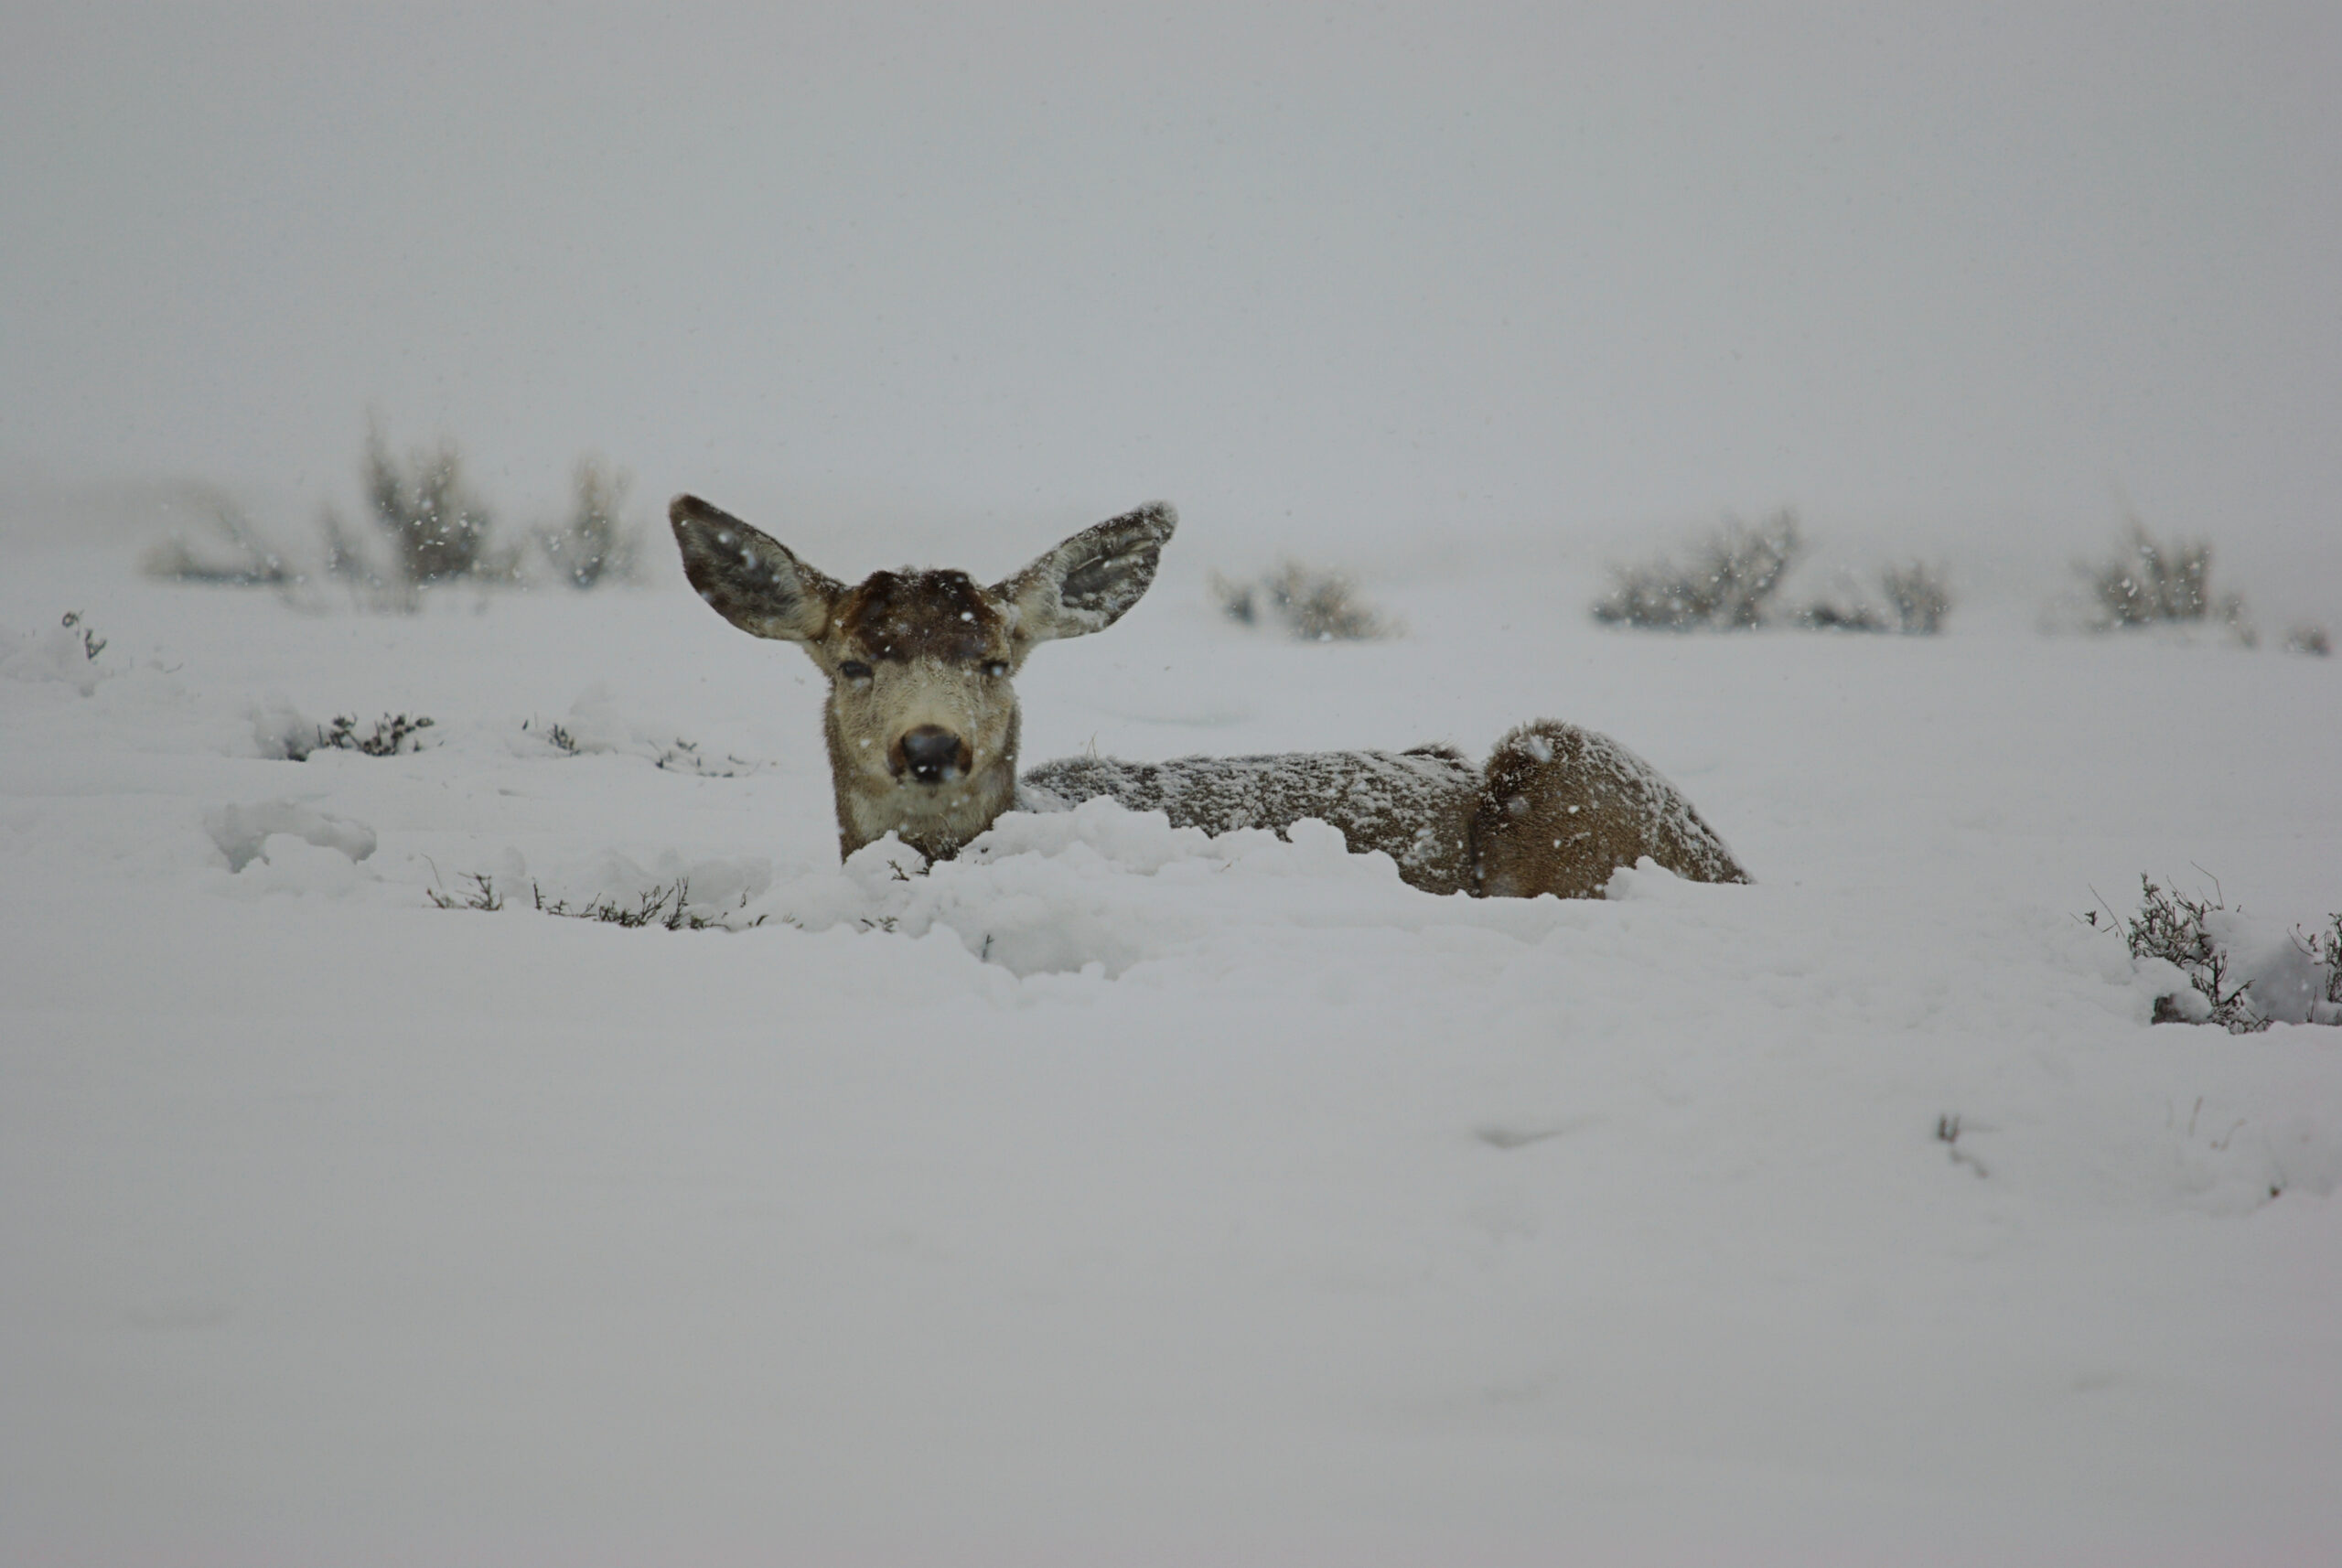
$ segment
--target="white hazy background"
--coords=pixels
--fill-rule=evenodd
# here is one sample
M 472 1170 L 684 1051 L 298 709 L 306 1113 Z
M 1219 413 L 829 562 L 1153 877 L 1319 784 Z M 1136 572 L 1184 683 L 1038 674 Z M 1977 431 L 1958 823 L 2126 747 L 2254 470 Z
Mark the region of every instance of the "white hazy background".
M 1303 544 L 1392 562 L 1454 540 L 1537 539 L 1598 556 L 1735 513 L 1796 505 L 1814 532 L 1942 553 L 2100 551 L 2125 514 L 2216 542 L 2223 575 L 2281 610 L 2342 535 L 2342 6 L 2303 5 L 747 5 L 742 6 L 22 5 L 0 7 L 0 484 L 24 506 L 106 483 L 210 479 L 289 531 L 355 489 L 370 412 L 398 446 L 452 436 L 506 514 L 560 507 L 573 461 L 589 448 L 634 469 L 644 512 L 693 488 L 796 541 L 821 535 L 845 573 L 891 561 L 895 533 L 1014 525 L 1020 540 L 1160 494 L 1180 502 L 1199 559 Z

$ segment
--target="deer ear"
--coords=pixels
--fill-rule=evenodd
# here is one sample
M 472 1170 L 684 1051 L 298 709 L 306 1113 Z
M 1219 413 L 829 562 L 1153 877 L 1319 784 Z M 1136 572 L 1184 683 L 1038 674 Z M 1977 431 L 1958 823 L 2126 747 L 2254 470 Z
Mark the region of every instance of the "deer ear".
M 1093 633 L 1112 625 L 1145 593 L 1156 573 L 1160 550 L 1176 527 L 1176 510 L 1167 502 L 1155 502 L 1079 532 L 989 591 L 1011 606 L 1013 636 L 1027 644 Z
M 757 637 L 808 642 L 818 639 L 826 628 L 834 604 L 843 592 L 842 585 L 804 565 L 778 542 L 696 497 L 687 494 L 675 497 L 670 506 L 671 521 L 688 578 L 704 600 L 733 625 Z

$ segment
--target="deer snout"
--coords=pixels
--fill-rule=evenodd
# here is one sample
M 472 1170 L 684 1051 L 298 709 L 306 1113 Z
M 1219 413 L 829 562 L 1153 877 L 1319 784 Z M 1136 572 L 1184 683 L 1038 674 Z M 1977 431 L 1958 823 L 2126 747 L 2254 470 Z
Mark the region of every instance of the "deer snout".
M 963 739 L 939 725 L 923 725 L 906 732 L 896 744 L 890 761 L 897 777 L 907 776 L 919 784 L 937 785 L 966 773 L 972 766 L 972 754 Z

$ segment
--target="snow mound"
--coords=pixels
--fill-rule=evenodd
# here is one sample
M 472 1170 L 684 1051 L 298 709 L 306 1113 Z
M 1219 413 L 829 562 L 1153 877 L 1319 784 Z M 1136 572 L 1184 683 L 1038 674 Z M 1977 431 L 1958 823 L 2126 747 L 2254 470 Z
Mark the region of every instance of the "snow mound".
M 1095 969 L 1112 978 L 1143 963 L 1222 944 L 1242 945 L 1301 930 L 1361 926 L 1412 931 L 1436 926 L 1472 926 L 1531 941 L 1574 919 L 1567 907 L 1553 899 L 1493 901 L 1424 894 L 1404 885 L 1387 854 L 1351 854 L 1341 832 L 1313 818 L 1295 822 L 1285 839 L 1265 830 L 1241 830 L 1213 837 L 1196 828 L 1174 828 L 1164 811 L 1133 811 L 1103 796 L 1064 812 L 1005 814 L 956 858 L 927 868 L 919 854 L 890 837 L 860 850 L 837 870 L 789 880 L 747 908 L 748 916 L 814 931 L 843 925 L 919 937 L 939 929 L 953 932 L 971 954 L 1021 975 Z
M 205 813 L 204 828 L 227 860 L 231 873 L 242 873 L 256 859 L 277 863 L 288 841 L 337 854 L 346 867 L 370 857 L 378 846 L 375 832 L 365 823 L 317 811 L 281 798 L 247 806 L 227 804 Z
M 27 636 L 0 628 L 0 677 L 30 682 L 68 684 L 84 697 L 93 694 L 102 682 L 117 672 L 98 662 L 102 643 L 92 643 L 79 625 L 78 618 L 69 617 L 61 623 Z

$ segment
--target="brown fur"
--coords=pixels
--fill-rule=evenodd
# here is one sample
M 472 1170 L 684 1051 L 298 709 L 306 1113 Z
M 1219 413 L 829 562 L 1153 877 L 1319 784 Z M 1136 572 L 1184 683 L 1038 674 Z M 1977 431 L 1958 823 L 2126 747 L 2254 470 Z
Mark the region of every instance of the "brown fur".
M 1724 843 L 1676 789 L 1638 757 L 1605 736 L 1550 720 L 1516 728 L 1477 769 L 1451 747 L 1178 760 L 1155 765 L 1083 757 L 1044 764 L 1017 785 L 1019 713 L 1011 679 L 1037 643 L 1105 629 L 1149 586 L 1176 513 L 1160 502 L 1087 529 L 989 589 L 958 571 L 879 572 L 850 588 L 807 567 L 777 542 L 695 497 L 677 497 L 670 514 L 690 581 L 719 615 L 754 635 L 798 642 L 830 681 L 823 716 L 843 856 L 891 832 L 931 860 L 949 858 L 1015 805 L 1059 810 L 1101 795 L 1216 834 L 1248 827 L 1283 832 L 1305 816 L 1338 827 L 1353 850 L 1387 852 L 1410 885 L 1438 895 L 1600 897 L 1613 871 L 1646 856 L 1690 880 L 1748 881 Z
M 842 595 L 833 614 L 839 633 L 868 660 L 932 659 L 947 662 L 979 663 L 988 659 L 1004 660 L 1011 656 L 1002 613 L 962 571 L 949 570 L 906 573 L 878 572 Z
M 1741 883 L 1750 880 L 1725 845 L 1681 793 L 1640 758 L 1605 736 L 1547 719 L 1518 727 L 1498 743 L 1488 762 L 1473 818 L 1478 890 L 1486 896 L 1599 897 L 1614 871 L 1647 856 L 1679 875 L 1695 881 Z

